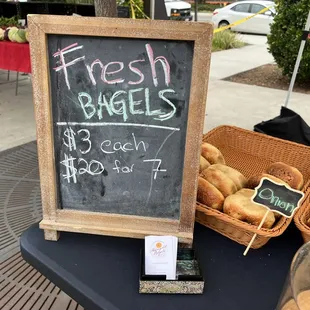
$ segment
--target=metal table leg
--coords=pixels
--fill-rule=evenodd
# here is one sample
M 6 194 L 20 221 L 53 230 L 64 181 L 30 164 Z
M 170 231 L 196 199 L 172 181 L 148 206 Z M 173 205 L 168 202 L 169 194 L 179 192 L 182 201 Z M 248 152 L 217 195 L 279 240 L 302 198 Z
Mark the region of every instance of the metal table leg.
M 15 94 L 17 97 L 18 91 L 18 82 L 19 76 L 19 72 L 17 72 L 16 83 L 16 89 Z

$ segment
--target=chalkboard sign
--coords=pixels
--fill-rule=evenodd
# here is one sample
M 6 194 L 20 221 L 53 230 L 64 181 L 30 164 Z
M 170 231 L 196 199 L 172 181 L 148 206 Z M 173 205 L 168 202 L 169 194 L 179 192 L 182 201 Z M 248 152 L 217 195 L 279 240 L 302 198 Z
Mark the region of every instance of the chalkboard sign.
M 54 132 L 54 145 L 60 206 L 65 209 L 69 209 L 113 213 L 144 216 L 179 219 L 182 188 L 182 180 L 193 54 L 193 43 L 173 41 L 113 38 L 49 35 L 48 40 L 48 48 Z M 63 54 L 67 61 L 57 65 Z
M 57 240 L 59 231 L 71 231 L 132 237 L 143 237 L 150 234 L 171 234 L 179 237 L 182 242 L 192 243 L 199 157 L 206 98 L 212 33 L 212 27 L 208 24 L 181 23 L 168 21 L 152 21 L 31 15 L 29 21 L 31 48 L 33 71 L 40 171 L 43 211 L 43 219 L 39 226 L 45 231 L 45 239 Z
M 300 207 L 300 203 L 304 196 L 304 193 L 293 189 L 283 184 L 279 184 L 269 179 L 264 177 L 256 188 L 254 197 L 252 198 L 253 202 L 263 205 L 267 208 L 274 212 L 276 212 L 288 218 L 293 216 L 295 211 Z

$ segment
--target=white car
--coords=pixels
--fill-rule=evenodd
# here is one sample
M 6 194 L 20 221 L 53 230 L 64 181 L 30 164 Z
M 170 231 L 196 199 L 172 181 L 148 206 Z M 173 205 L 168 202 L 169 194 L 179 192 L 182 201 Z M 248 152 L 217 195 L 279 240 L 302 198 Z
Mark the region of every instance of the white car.
M 266 34 L 270 34 L 270 25 L 273 21 L 273 18 L 275 14 L 275 3 L 272 1 L 243 1 L 235 2 L 222 8 L 217 9 L 213 12 L 212 21 L 216 29 L 228 25 L 257 13 L 266 7 L 270 7 L 268 10 L 251 18 L 246 21 L 231 28 L 232 31 L 244 32 L 249 33 Z

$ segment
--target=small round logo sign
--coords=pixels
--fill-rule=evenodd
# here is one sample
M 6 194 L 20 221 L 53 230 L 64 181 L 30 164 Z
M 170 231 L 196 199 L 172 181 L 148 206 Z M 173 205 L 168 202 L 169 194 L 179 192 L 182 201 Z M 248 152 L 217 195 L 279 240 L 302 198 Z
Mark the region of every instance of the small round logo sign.
M 166 249 L 167 245 L 163 242 L 161 241 L 157 241 L 155 242 L 154 242 L 151 248 L 150 253 L 153 257 L 164 257 L 166 254 Z

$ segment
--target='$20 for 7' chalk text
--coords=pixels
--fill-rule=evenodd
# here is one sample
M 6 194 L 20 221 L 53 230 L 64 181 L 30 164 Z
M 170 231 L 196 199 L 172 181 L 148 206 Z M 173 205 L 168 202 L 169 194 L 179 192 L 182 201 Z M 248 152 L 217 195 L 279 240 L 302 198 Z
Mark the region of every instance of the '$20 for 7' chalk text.
M 93 175 L 99 175 L 105 172 L 104 166 L 100 161 L 94 160 L 88 161 L 82 158 L 73 157 L 70 152 L 69 155 L 65 152 L 64 157 L 65 159 L 60 162 L 66 169 L 66 173 L 62 176 L 69 182 L 77 183 L 77 175 L 82 175 L 86 173 Z M 106 154 L 113 154 L 117 152 L 125 152 L 138 151 L 147 152 L 146 143 L 142 140 L 138 142 L 133 132 L 132 134 L 132 142 L 127 142 L 123 144 L 118 141 L 112 144 L 111 140 L 104 140 L 100 146 L 101 151 Z M 63 144 L 67 147 L 69 151 L 76 151 L 77 147 L 76 142 L 76 134 L 80 137 L 81 141 L 85 142 L 88 146 L 83 149 L 79 149 L 82 155 L 90 152 L 92 147 L 92 143 L 89 130 L 85 129 L 81 129 L 76 132 L 69 126 L 64 132 Z M 149 162 L 153 163 L 152 168 L 153 178 L 156 180 L 158 172 L 164 172 L 168 170 L 161 168 L 162 159 L 146 159 L 142 162 Z M 113 170 L 117 173 L 131 173 L 134 169 L 134 164 L 130 165 L 123 165 L 120 160 L 115 160 Z M 77 163 L 78 169 L 75 167 Z

